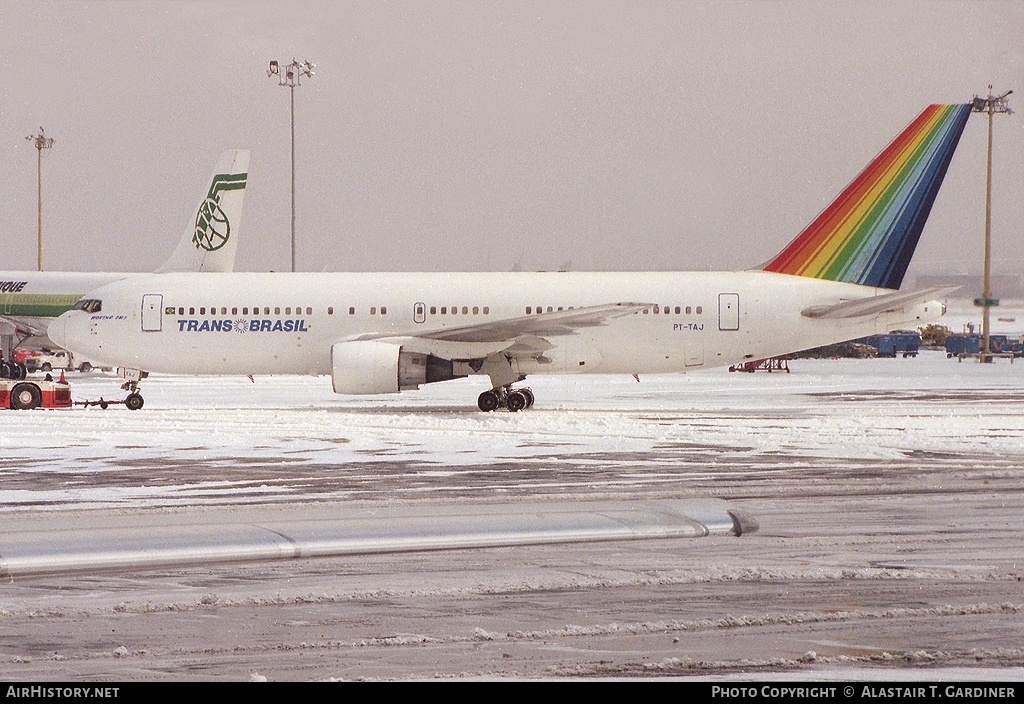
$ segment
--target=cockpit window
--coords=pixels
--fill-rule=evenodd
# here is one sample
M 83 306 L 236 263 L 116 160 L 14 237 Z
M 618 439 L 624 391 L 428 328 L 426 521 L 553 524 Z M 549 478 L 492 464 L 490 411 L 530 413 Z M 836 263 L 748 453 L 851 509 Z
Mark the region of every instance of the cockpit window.
M 88 313 L 96 313 L 101 311 L 102 307 L 102 301 L 98 299 L 82 299 L 73 306 L 73 309 L 77 310 L 81 310 Z

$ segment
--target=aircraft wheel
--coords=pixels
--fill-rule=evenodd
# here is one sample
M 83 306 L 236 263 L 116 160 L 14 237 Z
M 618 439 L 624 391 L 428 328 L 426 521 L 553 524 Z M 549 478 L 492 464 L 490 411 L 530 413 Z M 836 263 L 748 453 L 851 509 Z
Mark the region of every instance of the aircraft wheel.
M 7 362 L 0 361 L 0 378 L 6 379 L 8 378 L 12 378 L 15 372 L 14 368 L 10 366 Z
M 126 407 L 130 410 L 140 410 L 144 404 L 144 399 L 139 393 L 132 393 L 124 401 Z
M 42 404 L 42 395 L 39 387 L 34 384 L 28 383 L 22 383 L 14 386 L 11 393 L 11 408 L 17 410 L 25 410 L 37 408 Z
M 81 373 L 88 373 L 92 371 L 92 365 L 88 362 L 84 362 L 79 366 L 78 371 Z
M 506 400 L 506 406 L 510 412 L 517 412 L 524 409 L 527 404 L 527 396 L 520 390 L 516 390 L 509 393 Z
M 17 379 L 22 380 L 26 379 L 28 373 L 26 365 L 22 364 L 18 364 L 14 366 L 16 366 L 17 370 Z
M 47 373 L 52 371 L 52 366 L 48 361 L 41 366 L 40 370 Z
M 525 408 L 529 409 L 533 407 L 535 401 L 535 397 L 531 389 L 527 388 L 524 388 L 519 391 L 525 395 L 527 402 Z
M 499 399 L 498 394 L 493 390 L 482 392 L 478 398 L 478 406 L 481 411 L 486 412 L 490 412 L 496 410 L 499 405 Z

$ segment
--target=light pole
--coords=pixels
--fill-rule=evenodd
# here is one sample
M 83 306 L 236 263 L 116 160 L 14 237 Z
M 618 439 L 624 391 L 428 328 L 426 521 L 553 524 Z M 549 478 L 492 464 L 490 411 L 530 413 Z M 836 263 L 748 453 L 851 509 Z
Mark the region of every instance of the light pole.
M 291 132 L 291 272 L 296 271 L 295 222 L 295 113 L 294 90 L 300 85 L 302 76 L 311 77 L 315 74 L 312 69 L 316 66 L 308 61 L 298 62 L 293 59 L 291 63 L 284 66 L 280 65 L 278 61 L 270 61 L 268 77 L 276 75 L 279 77 L 279 85 L 290 88 Z
M 982 299 L 975 299 L 975 305 L 983 307 L 982 347 L 979 359 L 983 362 L 991 362 L 990 333 L 990 308 L 999 304 L 992 296 L 990 281 L 991 249 L 991 203 L 993 115 L 997 113 L 1011 114 L 1012 110 L 1008 107 L 1007 98 L 1013 91 L 1008 91 L 1000 96 L 991 95 L 993 85 L 989 84 L 989 95 L 985 98 L 974 97 L 971 111 L 988 113 L 988 121 L 987 172 L 985 236 L 984 255 L 984 278 Z
M 42 156 L 43 150 L 51 148 L 55 142 L 55 139 L 46 137 L 44 129 L 40 126 L 39 135 L 27 135 L 26 139 L 33 143 L 38 152 L 37 161 L 37 185 L 38 207 L 38 250 L 37 261 L 38 271 L 43 271 L 42 208 L 42 189 L 41 168 Z

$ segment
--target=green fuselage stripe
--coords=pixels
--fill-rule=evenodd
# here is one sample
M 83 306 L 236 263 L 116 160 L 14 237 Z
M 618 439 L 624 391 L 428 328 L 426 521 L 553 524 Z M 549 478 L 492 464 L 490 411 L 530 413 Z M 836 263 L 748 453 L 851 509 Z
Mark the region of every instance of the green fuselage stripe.
M 0 315 L 53 318 L 57 317 L 73 307 L 80 300 L 84 294 L 0 294 Z

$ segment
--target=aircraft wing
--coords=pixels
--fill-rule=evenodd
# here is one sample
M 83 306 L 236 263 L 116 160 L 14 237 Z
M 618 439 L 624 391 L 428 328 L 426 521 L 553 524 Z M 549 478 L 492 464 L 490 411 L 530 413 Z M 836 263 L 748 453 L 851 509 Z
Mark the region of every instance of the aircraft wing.
M 483 323 L 434 330 L 418 335 L 397 336 L 387 335 L 366 335 L 352 339 L 361 340 L 373 340 L 398 344 L 408 350 L 456 360 L 480 359 L 503 352 L 512 356 L 534 356 L 556 346 L 545 338 L 576 334 L 577 330 L 603 325 L 609 320 L 653 308 L 653 303 L 616 303 L 582 307 Z
M 24 319 L 11 317 L 6 315 L 0 315 L 0 320 L 14 327 L 18 333 L 24 334 L 30 336 L 34 336 L 45 337 L 47 332 L 45 328 Z
M 943 297 L 961 286 L 947 286 L 945 287 L 934 287 L 910 291 L 895 291 L 890 293 L 859 299 L 844 301 L 836 304 L 808 307 L 801 311 L 802 316 L 812 318 L 824 318 L 829 319 L 861 317 L 881 313 L 925 301 Z

